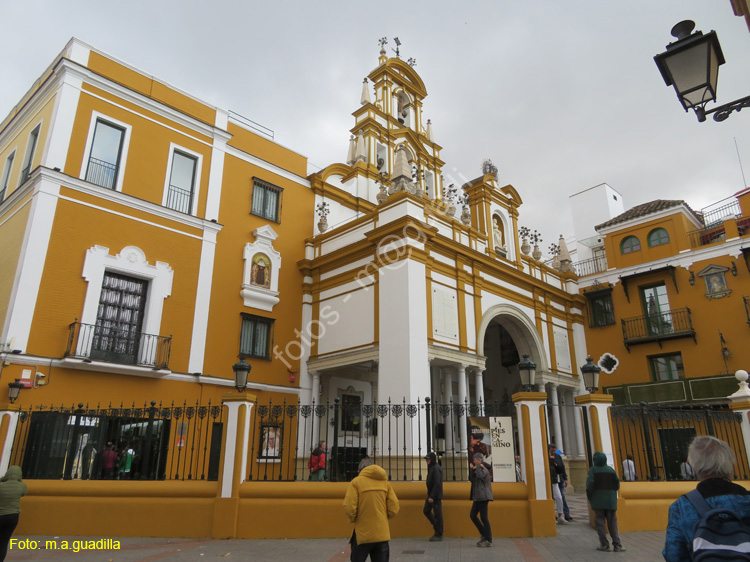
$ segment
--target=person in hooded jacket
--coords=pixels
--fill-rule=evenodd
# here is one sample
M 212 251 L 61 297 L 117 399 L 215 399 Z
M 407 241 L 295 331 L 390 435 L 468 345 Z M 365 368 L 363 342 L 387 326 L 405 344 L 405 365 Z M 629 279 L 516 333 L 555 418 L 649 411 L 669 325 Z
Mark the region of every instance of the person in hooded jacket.
M 369 555 L 371 562 L 388 562 L 389 556 L 390 529 L 388 520 L 396 516 L 399 510 L 399 501 L 388 480 L 386 472 L 370 458 L 363 458 L 359 465 L 359 475 L 350 482 L 346 492 L 343 505 L 346 516 L 354 525 L 354 532 L 351 539 L 351 562 L 364 562 Z
M 22 472 L 20 467 L 15 465 L 9 467 L 5 475 L 0 480 L 0 562 L 5 560 L 10 539 L 19 521 L 20 509 L 20 500 L 27 492 L 27 486 L 22 480 Z
M 593 457 L 593 465 L 588 471 L 586 485 L 586 491 L 591 507 L 595 512 L 595 526 L 600 543 L 596 550 L 605 551 L 610 550 L 607 534 L 607 527 L 611 536 L 614 552 L 624 552 L 618 530 L 617 519 L 617 492 L 620 486 L 620 481 L 614 469 L 607 465 L 607 457 L 603 452 L 597 451 Z

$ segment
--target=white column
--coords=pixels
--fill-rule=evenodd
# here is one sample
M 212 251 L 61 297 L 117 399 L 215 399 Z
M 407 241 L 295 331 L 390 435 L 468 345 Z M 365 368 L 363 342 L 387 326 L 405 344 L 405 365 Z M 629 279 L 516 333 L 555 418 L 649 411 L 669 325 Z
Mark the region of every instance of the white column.
M 8 417 L 8 425 L 6 435 L 6 439 L 1 452 L 0 453 L 0 474 L 5 474 L 10 465 L 10 460 L 18 423 L 19 413 L 18 411 L 8 411 L 0 412 L 0 423 L 4 417 Z
M 441 422 L 444 422 L 445 446 L 446 452 L 454 448 L 454 437 L 453 433 L 454 421 L 453 413 L 452 410 L 447 418 L 439 418 Z M 443 404 L 452 406 L 453 402 L 452 388 L 453 382 L 453 378 L 451 370 L 447 368 L 442 368 L 444 381 Z
M 224 458 L 220 497 L 225 498 L 236 496 L 238 492 L 234 487 L 235 480 L 238 486 L 244 481 L 247 473 L 248 444 L 250 432 L 250 420 L 253 401 L 246 401 L 244 397 L 223 402 L 228 411 L 226 421 L 226 441 L 224 445 Z M 235 458 L 239 458 L 239 466 L 235 467 Z M 244 419 L 239 410 L 244 406 Z
M 574 413 L 575 438 L 576 446 L 576 458 L 586 458 L 586 453 L 584 445 L 582 421 L 581 420 L 580 406 L 576 406 Z M 575 391 L 574 396 L 580 395 L 581 394 Z
M 311 390 L 312 403 L 318 406 L 320 402 L 320 373 L 317 371 L 310 372 L 312 381 Z M 320 438 L 320 419 L 313 410 L 312 417 L 312 439 L 311 446 L 313 447 L 317 446 L 317 442 Z
M 549 395 L 551 399 L 551 409 L 553 426 L 555 435 L 554 440 L 556 446 L 565 451 L 564 437 L 563 436 L 561 426 L 558 390 L 558 385 L 550 383 L 550 388 Z
M 562 427 L 562 434 L 565 440 L 565 446 L 563 450 L 566 456 L 572 457 L 576 454 L 575 445 L 571 438 L 570 416 L 569 416 L 571 408 L 569 406 L 571 402 L 569 397 L 568 399 L 569 392 L 567 388 L 563 388 L 562 391 L 558 386 L 558 396 L 560 404 L 560 416 Z
M 484 408 L 484 401 L 483 378 L 483 369 L 479 368 L 474 368 L 475 382 L 475 401 L 477 405 L 481 404 Z M 483 411 L 479 413 L 483 416 L 484 412 Z
M 465 407 L 467 404 L 467 390 L 466 365 L 460 364 L 456 367 L 456 371 L 458 379 L 458 398 L 460 405 Z M 465 417 L 457 420 L 459 424 L 460 448 L 462 453 L 468 450 L 467 425 Z M 464 411 L 464 416 L 468 415 L 468 411 Z

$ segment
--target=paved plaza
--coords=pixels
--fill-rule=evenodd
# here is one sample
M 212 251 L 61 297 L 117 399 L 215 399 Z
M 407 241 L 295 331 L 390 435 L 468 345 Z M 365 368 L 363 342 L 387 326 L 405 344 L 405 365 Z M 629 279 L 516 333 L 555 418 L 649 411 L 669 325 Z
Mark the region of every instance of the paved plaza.
M 448 562 L 500 561 L 573 561 L 580 562 L 627 559 L 643 562 L 660 562 L 665 533 L 661 531 L 622 533 L 622 540 L 627 553 L 601 552 L 594 550 L 598 543 L 595 531 L 589 526 L 585 516 L 585 495 L 570 495 L 570 506 L 576 521 L 559 527 L 557 537 L 533 538 L 496 538 L 493 548 L 477 548 L 475 538 L 447 538 L 442 542 L 431 543 L 425 538 L 395 539 L 391 541 L 391 562 L 414 562 L 425 561 Z M 46 560 L 122 562 L 236 560 L 254 562 L 289 561 L 312 562 L 344 562 L 349 560 L 349 549 L 345 539 L 243 540 L 137 538 L 120 538 L 120 550 L 101 550 L 59 551 L 14 549 L 9 552 L 7 560 Z M 27 538 L 39 541 L 42 546 L 45 540 L 68 541 L 71 547 L 76 540 L 86 540 L 81 537 L 30 537 L 16 536 L 17 540 Z M 467 500 L 466 518 L 471 506 Z M 398 525 L 397 517 L 391 524 Z

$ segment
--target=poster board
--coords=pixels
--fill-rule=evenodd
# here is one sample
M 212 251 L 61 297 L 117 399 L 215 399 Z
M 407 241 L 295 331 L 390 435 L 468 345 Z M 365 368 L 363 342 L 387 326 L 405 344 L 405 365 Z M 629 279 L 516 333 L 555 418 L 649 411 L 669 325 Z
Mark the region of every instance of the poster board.
M 485 462 L 491 465 L 492 478 L 493 482 L 516 482 L 515 459 L 515 449 L 513 439 L 512 417 L 468 417 L 469 429 L 468 433 L 469 439 L 469 464 L 474 453 L 481 452 L 485 457 Z

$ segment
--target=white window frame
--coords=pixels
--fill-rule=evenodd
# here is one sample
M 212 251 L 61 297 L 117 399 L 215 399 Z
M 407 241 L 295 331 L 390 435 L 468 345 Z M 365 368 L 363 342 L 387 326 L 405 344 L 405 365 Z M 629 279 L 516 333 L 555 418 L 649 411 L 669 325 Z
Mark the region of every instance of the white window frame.
M 132 128 L 132 126 L 118 120 L 96 111 L 92 111 L 91 119 L 86 141 L 85 148 L 79 178 L 85 182 L 94 134 L 97 122 L 100 119 L 124 130 L 124 136 L 122 144 L 122 150 L 120 156 L 117 176 L 113 190 L 115 191 L 122 192 L 122 187 L 125 171 Z
M 170 143 L 168 159 L 163 192 L 162 206 L 166 207 L 167 205 L 170 182 L 171 178 L 172 166 L 175 150 L 196 158 L 193 200 L 189 214 L 197 217 L 198 199 L 200 192 L 200 186 L 203 155 L 197 152 L 188 149 L 174 143 Z
M 82 274 L 87 286 L 81 318 L 81 324 L 95 325 L 105 272 L 117 273 L 149 281 L 149 285 L 142 326 L 142 333 L 160 336 L 160 330 L 164 300 L 171 295 L 174 274 L 169 264 L 157 261 L 154 265 L 149 264 L 143 251 L 135 246 L 125 246 L 118 255 L 110 255 L 109 248 L 96 245 L 86 251 Z M 87 342 L 79 342 L 79 347 L 76 351 L 77 355 L 89 356 L 91 341 Z M 81 345 L 88 346 L 88 349 L 79 348 Z
M 13 165 L 15 161 L 15 157 L 17 152 L 17 148 L 16 146 L 5 159 L 5 164 L 3 170 L 2 176 L 0 176 L 0 198 L 0 203 L 7 198 L 7 194 L 6 194 L 12 170 Z
M 23 178 L 23 170 L 28 169 L 28 175 L 30 176 L 32 169 L 31 167 L 38 147 L 41 134 L 41 129 L 42 121 L 40 120 L 31 130 L 27 142 L 21 169 L 19 175 L 18 187 L 28 178 Z M 33 148 L 31 147 L 32 133 L 36 132 L 36 137 Z

